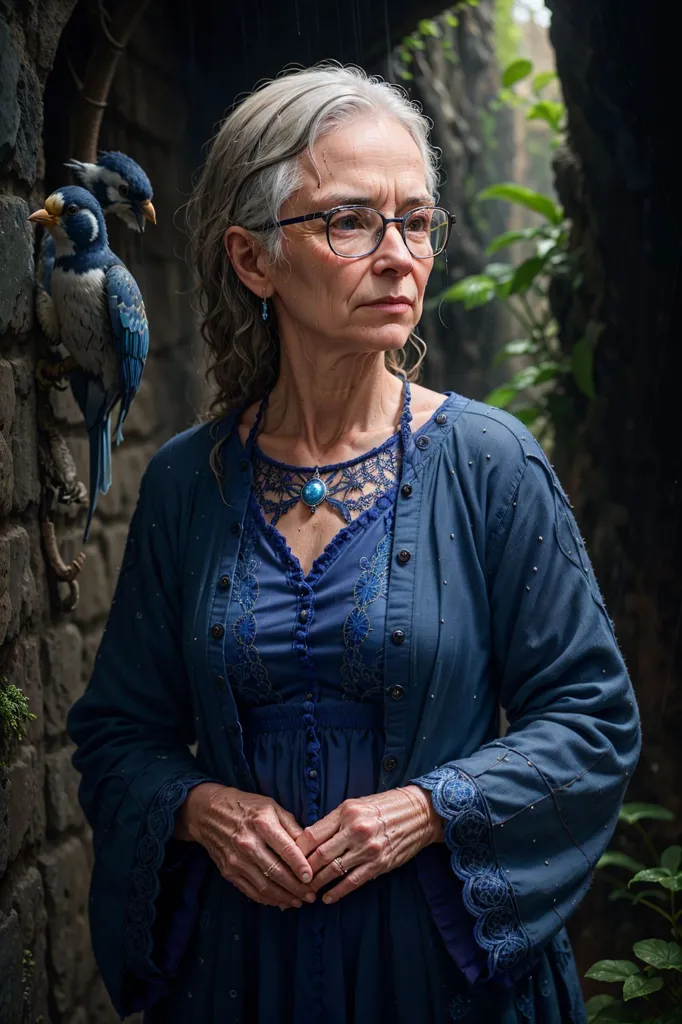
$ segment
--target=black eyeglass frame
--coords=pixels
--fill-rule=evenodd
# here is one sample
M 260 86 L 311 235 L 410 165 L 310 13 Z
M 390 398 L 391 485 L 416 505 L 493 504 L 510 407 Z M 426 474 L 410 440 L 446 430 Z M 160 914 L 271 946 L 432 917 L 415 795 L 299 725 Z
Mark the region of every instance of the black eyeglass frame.
M 366 206 L 355 204 L 350 204 L 335 207 L 326 212 L 317 212 L 277 221 L 271 221 L 256 230 L 267 230 L 273 227 L 281 227 L 321 219 L 325 221 L 327 242 L 332 252 L 340 258 L 357 259 L 373 254 L 378 248 L 383 240 L 387 226 L 392 223 L 401 223 L 401 234 L 403 241 L 411 255 L 417 259 L 426 259 L 433 258 L 443 252 L 447 245 L 450 237 L 452 227 L 456 222 L 456 217 L 448 212 L 445 208 L 436 206 L 426 206 L 414 208 L 402 217 L 387 218 L 381 212 Z M 382 223 L 382 232 L 375 246 L 363 254 L 352 255 L 339 253 L 334 249 L 329 234 L 330 219 L 336 214 L 348 210 L 365 210 L 380 216 Z M 423 210 L 433 211 L 437 209 L 441 211 L 447 216 L 445 241 L 439 250 L 426 256 L 418 256 L 413 253 L 405 236 L 406 221 L 415 214 Z

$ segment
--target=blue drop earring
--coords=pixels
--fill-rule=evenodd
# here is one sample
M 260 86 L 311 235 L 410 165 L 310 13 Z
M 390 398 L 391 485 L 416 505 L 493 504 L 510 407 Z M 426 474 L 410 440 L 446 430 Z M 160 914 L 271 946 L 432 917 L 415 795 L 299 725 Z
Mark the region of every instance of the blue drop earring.
M 269 310 L 267 300 L 264 296 L 261 301 L 261 315 L 263 322 L 267 321 L 269 314 Z

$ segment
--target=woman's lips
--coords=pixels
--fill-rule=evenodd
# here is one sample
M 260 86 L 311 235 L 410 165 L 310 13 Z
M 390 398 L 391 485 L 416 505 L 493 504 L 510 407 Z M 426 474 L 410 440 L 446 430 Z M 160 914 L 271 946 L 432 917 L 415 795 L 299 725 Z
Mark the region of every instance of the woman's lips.
M 397 314 L 406 313 L 412 310 L 414 303 L 410 300 L 403 297 L 395 298 L 381 299 L 365 304 L 367 307 L 384 312 L 391 312 Z

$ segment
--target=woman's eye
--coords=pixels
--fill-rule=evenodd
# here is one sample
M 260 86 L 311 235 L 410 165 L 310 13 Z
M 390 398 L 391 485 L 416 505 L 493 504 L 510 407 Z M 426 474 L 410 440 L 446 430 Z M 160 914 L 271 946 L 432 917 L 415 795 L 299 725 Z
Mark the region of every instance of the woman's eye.
M 346 214 L 334 220 L 332 226 L 334 230 L 347 231 L 357 230 L 361 227 L 360 220 L 357 214 Z
M 118 190 L 120 194 L 125 197 L 129 195 L 129 186 L 125 183 L 119 184 Z
M 79 208 L 76 204 L 69 204 L 66 209 L 67 215 L 72 216 L 77 213 Z
M 408 232 L 421 233 L 426 233 L 429 229 L 429 223 L 426 217 L 422 215 L 411 218 L 408 222 L 407 226 Z

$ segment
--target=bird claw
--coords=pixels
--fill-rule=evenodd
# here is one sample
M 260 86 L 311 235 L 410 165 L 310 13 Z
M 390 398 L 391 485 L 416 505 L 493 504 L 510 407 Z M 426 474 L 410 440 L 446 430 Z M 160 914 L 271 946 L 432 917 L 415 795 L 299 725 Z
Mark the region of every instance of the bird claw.
M 75 361 L 70 357 L 65 360 L 55 362 L 48 359 L 39 359 L 36 364 L 35 377 L 40 388 L 44 391 L 55 389 L 65 391 L 68 385 L 66 379 L 76 366 Z

